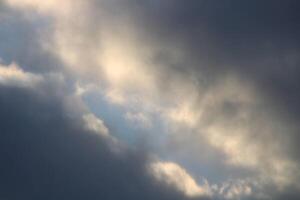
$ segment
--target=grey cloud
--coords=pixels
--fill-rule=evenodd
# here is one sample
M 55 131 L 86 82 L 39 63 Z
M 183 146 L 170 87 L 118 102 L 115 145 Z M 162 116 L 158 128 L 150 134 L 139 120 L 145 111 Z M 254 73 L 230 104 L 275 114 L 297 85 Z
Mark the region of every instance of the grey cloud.
M 137 30 L 143 34 L 145 40 L 152 38 L 159 41 L 158 48 L 163 49 L 153 58 L 153 62 L 162 62 L 169 66 L 168 70 L 181 72 L 191 69 L 205 76 L 206 83 L 224 74 L 234 72 L 257 85 L 257 88 L 271 98 L 267 100 L 274 103 L 275 109 L 288 111 L 292 118 L 300 116 L 300 110 L 297 103 L 300 99 L 299 84 L 299 37 L 300 30 L 298 25 L 300 17 L 298 11 L 300 6 L 298 2 L 293 0 L 285 1 L 260 1 L 242 2 L 235 0 L 225 2 L 213 1 L 191 1 L 187 2 L 179 1 L 144 1 L 140 2 L 128 0 L 124 2 L 113 1 L 106 4 L 111 15 L 121 16 L 127 13 L 137 25 Z M 173 43 L 173 48 L 183 48 L 186 57 L 176 63 L 171 62 L 169 53 L 163 51 L 166 41 Z
M 68 113 L 64 107 L 63 98 L 52 95 L 48 90 L 46 99 L 36 88 L 35 90 L 6 86 L 0 86 L 0 118 L 1 122 L 0 129 L 0 158 L 1 162 L 0 175 L 0 198 L 9 199 L 112 199 L 186 199 L 181 193 L 167 186 L 159 184 L 146 174 L 145 167 L 148 154 L 129 149 L 118 155 L 111 152 L 105 139 L 100 136 L 85 130 L 80 116 Z
M 298 10 L 300 5 L 297 1 L 291 0 L 283 2 L 281 1 L 259 1 L 243 2 L 235 0 L 225 2 L 213 1 L 191 1 L 187 2 L 177 1 L 170 1 L 156 2 L 156 6 L 149 4 L 141 6 L 144 10 L 138 14 L 145 16 L 145 21 L 141 21 L 141 29 L 151 27 L 149 32 L 163 35 L 163 40 L 167 40 L 171 38 L 173 42 L 183 43 L 189 57 L 183 64 L 182 68 L 187 68 L 191 67 L 203 73 L 213 74 L 218 77 L 231 71 L 237 72 L 241 76 L 257 84 L 264 92 L 273 97 L 273 101 L 288 109 L 291 112 L 299 117 L 299 107 L 297 103 L 299 100 L 299 48 L 300 41 L 299 34 L 300 30 L 298 25 L 300 17 Z
M 299 134 L 298 120 L 300 115 L 298 103 L 300 99 L 299 80 L 299 54 L 300 50 L 299 41 L 299 14 L 298 10 L 300 5 L 297 1 L 260 1 L 242 2 L 233 0 L 225 2 L 213 1 L 193 1 L 185 2 L 181 1 L 145 2 L 139 3 L 130 0 L 127 8 L 132 15 L 137 24 L 137 30 L 146 35 L 145 38 L 152 37 L 161 42 L 157 45 L 163 48 L 168 41 L 183 49 L 185 57 L 177 63 L 168 62 L 168 53 L 164 52 L 153 58 L 153 62 L 164 62 L 166 69 L 156 69 L 161 73 L 165 73 L 164 79 L 160 85 L 168 84 L 168 78 L 173 76 L 175 71 L 183 75 L 185 71 L 193 70 L 194 76 L 199 77 L 200 83 L 203 76 L 209 89 L 221 78 L 228 74 L 237 74 L 242 80 L 253 85 L 262 97 L 262 104 L 250 111 L 254 125 L 260 120 L 264 121 L 264 115 L 276 116 L 277 125 L 270 122 L 270 126 L 277 127 L 277 138 L 288 138 L 289 143 L 282 139 L 281 146 L 285 151 L 284 155 L 299 162 L 299 150 L 298 146 Z M 234 112 L 240 113 L 240 103 L 235 103 L 234 97 L 232 97 L 233 102 L 227 102 L 219 106 L 227 108 L 226 112 L 218 110 L 210 116 L 216 119 L 221 115 L 228 121 L 235 117 Z M 264 135 L 259 127 L 252 127 L 254 137 Z M 274 141 L 267 136 L 262 136 L 270 146 Z M 268 158 L 262 157 L 262 164 Z M 166 87 L 162 86 L 162 91 L 166 91 Z M 249 138 L 249 142 L 256 138 Z M 267 146 L 265 152 L 269 151 Z

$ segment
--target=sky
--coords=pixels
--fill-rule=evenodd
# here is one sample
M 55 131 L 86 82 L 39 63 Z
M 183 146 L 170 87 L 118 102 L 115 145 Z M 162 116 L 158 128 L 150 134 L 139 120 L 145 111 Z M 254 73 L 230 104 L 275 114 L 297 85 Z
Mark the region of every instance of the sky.
M 250 1 L 230 0 L 74 0 L 0 0 L 0 200 L 120 200 L 286 200 L 300 200 L 300 151 L 299 147 L 300 131 L 300 3 L 296 0 L 254 0 Z

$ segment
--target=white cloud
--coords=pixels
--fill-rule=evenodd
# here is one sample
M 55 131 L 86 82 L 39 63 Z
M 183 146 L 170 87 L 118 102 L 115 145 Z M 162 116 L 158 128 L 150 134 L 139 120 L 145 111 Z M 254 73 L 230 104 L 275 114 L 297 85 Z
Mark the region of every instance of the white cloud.
M 202 179 L 202 184 L 198 184 L 196 181 L 186 170 L 176 163 L 170 162 L 157 161 L 150 163 L 149 168 L 150 173 L 156 180 L 168 185 L 175 187 L 186 195 L 190 197 L 208 197 L 220 199 L 233 200 L 238 200 L 246 197 L 262 195 L 259 193 L 254 193 L 261 190 L 261 188 L 254 192 L 252 188 L 256 185 L 258 188 L 258 183 L 251 180 L 233 179 L 222 182 L 220 184 L 216 184 L 210 185 L 206 179 Z
M 90 114 L 86 114 L 82 117 L 85 123 L 87 129 L 94 132 L 95 133 L 105 136 L 109 136 L 109 132 L 107 127 L 105 126 L 104 122 L 93 114 L 89 113 Z
M 86 129 L 87 130 L 92 132 L 93 133 L 97 134 L 103 138 L 101 139 L 105 139 L 106 143 L 111 151 L 113 153 L 116 155 L 120 155 L 125 152 L 126 152 L 127 146 L 115 137 L 114 136 L 110 134 L 109 129 L 108 129 L 103 121 L 92 113 L 87 113 L 82 115 L 83 124 Z
M 206 184 L 199 186 L 193 178 L 187 171 L 177 164 L 172 162 L 164 162 L 158 161 L 160 162 L 155 162 L 150 164 L 149 169 L 150 173 L 159 181 L 172 186 L 176 188 L 188 196 L 192 197 L 207 196 L 211 195 L 211 192 L 209 186 L 207 182 L 204 183 Z
M 6 66 L 0 63 L 0 84 L 13 86 L 22 87 L 33 87 L 41 81 L 43 80 L 43 77 L 40 75 L 35 74 L 28 72 L 23 71 L 16 63 L 10 63 L 12 64 Z

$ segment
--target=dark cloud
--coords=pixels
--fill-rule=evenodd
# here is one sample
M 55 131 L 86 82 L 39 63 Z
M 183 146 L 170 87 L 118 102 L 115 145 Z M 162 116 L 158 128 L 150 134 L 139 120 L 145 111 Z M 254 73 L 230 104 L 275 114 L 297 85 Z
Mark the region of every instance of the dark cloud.
M 146 33 L 162 40 L 171 41 L 175 43 L 183 44 L 184 49 L 189 58 L 181 63 L 181 68 L 194 68 L 202 73 L 215 74 L 212 76 L 220 76 L 229 71 L 233 71 L 238 73 L 245 78 L 257 83 L 264 91 L 269 92 L 282 104 L 288 107 L 299 115 L 300 110 L 296 102 L 299 102 L 299 73 L 300 29 L 299 25 L 300 21 L 300 15 L 298 11 L 300 7 L 300 3 L 294 0 L 282 1 L 278 0 L 272 1 L 255 1 L 243 2 L 236 0 L 232 0 L 224 2 L 203 0 L 199 1 L 194 0 L 186 2 L 177 0 L 173 1 L 147 1 L 137 2 L 132 0 L 127 2 L 129 12 L 139 17 L 135 18 L 140 24 L 139 29 L 146 29 Z
M 162 46 L 167 43 L 163 41 L 170 41 L 185 51 L 185 59 L 177 63 L 168 62 L 168 54 L 162 52 L 154 58 L 155 62 L 163 62 L 168 68 L 166 74 L 172 71 L 184 71 L 193 69 L 194 75 L 205 79 L 207 83 L 199 83 L 211 85 L 217 79 L 231 73 L 237 74 L 246 81 L 250 81 L 263 96 L 265 105 L 265 109 L 282 116 L 292 126 L 296 124 L 300 117 L 300 78 L 300 15 L 298 11 L 300 7 L 300 3 L 295 0 L 282 1 L 278 0 L 272 1 L 250 1 L 244 2 L 236 0 L 224 1 L 206 0 L 198 1 L 147 1 L 140 2 L 128 0 L 128 12 L 134 15 L 141 31 L 147 35 L 161 41 Z M 298 134 L 284 133 L 298 139 Z M 294 152 L 298 153 L 298 148 L 294 148 Z M 168 76 L 164 76 L 164 84 Z
M 268 113 L 277 117 L 284 125 L 295 131 L 281 131 L 280 134 L 290 140 L 288 147 L 283 147 L 291 158 L 299 161 L 299 150 L 298 146 L 299 136 L 299 129 L 298 122 L 300 118 L 300 27 L 300 15 L 298 11 L 300 7 L 300 3 L 294 0 L 282 1 L 240 1 L 236 0 L 224 1 L 178 1 L 144 1 L 140 4 L 136 1 L 129 1 L 128 12 L 132 14 L 137 22 L 139 30 L 148 37 L 152 37 L 161 42 L 159 45 L 163 46 L 167 40 L 185 51 L 185 59 L 175 64 L 169 61 L 168 53 L 160 51 L 158 56 L 154 58 L 154 62 L 163 62 L 167 67 L 167 71 L 157 69 L 170 76 L 176 71 L 182 73 L 191 69 L 195 72 L 194 75 L 200 79 L 204 76 L 209 81 L 208 86 L 213 85 L 215 81 L 227 74 L 233 73 L 254 85 L 256 90 L 260 93 L 263 103 L 263 107 L 258 113 L 262 115 Z M 288 191 L 276 191 L 273 198 L 283 199 L 290 198 L 299 199 L 299 189 L 292 189 Z M 169 76 L 163 76 L 162 90 L 165 90 L 164 86 Z M 283 140 L 282 146 L 286 145 Z M 272 143 L 272 140 L 265 143 Z
M 66 113 L 61 99 L 48 94 L 46 98 L 31 90 L 0 86 L 0 118 L 1 122 L 0 129 L 0 158 L 1 162 L 0 173 L 0 198 L 12 200 L 19 199 L 96 199 L 185 199 L 180 193 L 166 186 L 156 183 L 152 178 L 148 176 L 144 168 L 147 162 L 147 155 L 133 150 L 129 150 L 118 155 L 113 153 L 104 139 L 83 129 L 81 118 Z
M 202 48 L 201 35 L 199 39 L 196 34 L 190 35 L 189 27 L 184 27 L 188 30 L 185 36 L 192 41 L 191 46 L 194 51 L 200 56 L 200 62 L 202 60 L 209 65 L 210 69 L 217 70 L 216 73 L 221 73 L 227 70 L 233 70 L 246 79 L 249 79 L 257 84 L 262 90 L 275 98 L 275 102 L 280 104 L 299 116 L 300 109 L 296 102 L 300 100 L 299 76 L 300 72 L 299 63 L 300 41 L 299 14 L 298 10 L 300 6 L 299 2 L 293 1 L 258 1 L 245 2 L 235 1 L 230 1 L 225 3 L 210 1 L 207 5 L 207 9 L 202 9 L 206 16 L 205 20 L 200 20 L 200 26 L 202 21 L 205 21 L 204 29 L 210 35 L 202 40 L 208 39 Z M 199 22 L 197 21 L 192 27 L 197 27 Z M 210 61 L 217 62 L 210 65 Z
M 224 2 L 203 0 L 199 1 L 195 0 L 184 2 L 179 0 L 171 1 L 142 1 L 128 0 L 121 3 L 117 1 L 105 2 L 108 13 L 121 17 L 126 12 L 138 24 L 137 28 L 144 36 L 144 41 L 148 38 L 154 38 L 160 42 L 162 49 L 167 42 L 172 42 L 175 48 L 182 48 L 186 56 L 183 60 L 173 64 L 168 53 L 162 50 L 158 55 L 153 58 L 153 62 L 163 63 L 169 70 L 183 72 L 191 69 L 205 76 L 206 82 L 211 82 L 228 73 L 237 73 L 246 80 L 252 82 L 267 98 L 266 102 L 272 102 L 272 106 L 291 120 L 300 118 L 300 109 L 298 105 L 300 98 L 300 84 L 299 80 L 300 70 L 299 66 L 300 62 L 299 56 L 300 52 L 300 15 L 298 11 L 300 7 L 300 2 L 293 0 L 284 1 L 276 0 L 242 2 L 237 0 L 232 0 Z M 164 81 L 168 76 L 168 71 L 162 71 L 165 75 L 161 75 Z M 90 12 L 95 14 L 98 8 L 94 6 L 95 12 Z

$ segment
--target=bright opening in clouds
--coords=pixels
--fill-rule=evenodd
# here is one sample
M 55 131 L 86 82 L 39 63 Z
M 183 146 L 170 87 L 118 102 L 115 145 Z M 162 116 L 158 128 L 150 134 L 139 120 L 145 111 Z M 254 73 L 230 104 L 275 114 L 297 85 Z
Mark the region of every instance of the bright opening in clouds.
M 37 200 L 102 199 L 107 200 L 126 199 L 173 200 L 192 199 L 231 200 L 300 199 L 299 121 L 300 117 L 300 17 L 299 13 L 300 5 L 296 0 L 250 1 L 184 0 L 42 0 L 0 0 L 0 161 L 0 199 L 11 200 L 24 199 Z

